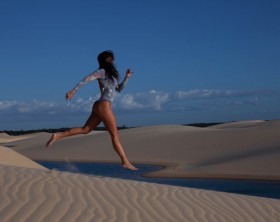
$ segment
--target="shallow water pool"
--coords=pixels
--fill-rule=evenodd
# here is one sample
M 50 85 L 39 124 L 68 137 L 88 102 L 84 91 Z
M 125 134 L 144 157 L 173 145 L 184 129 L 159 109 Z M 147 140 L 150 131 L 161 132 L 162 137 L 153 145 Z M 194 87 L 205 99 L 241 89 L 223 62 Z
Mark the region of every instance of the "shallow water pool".
M 141 181 L 170 185 L 202 189 L 212 190 L 233 193 L 280 199 L 280 181 L 271 181 L 249 180 L 238 180 L 206 179 L 187 179 L 165 178 L 151 178 L 143 177 L 142 175 L 149 172 L 156 171 L 163 168 L 159 166 L 148 165 L 142 164 L 134 165 L 140 169 L 137 171 L 133 171 L 123 168 L 120 164 L 114 163 L 95 163 L 73 162 L 54 162 L 38 161 L 38 163 L 44 166 L 49 169 L 54 170 L 69 172 L 79 173 L 97 176 L 102 177 L 108 177 Z

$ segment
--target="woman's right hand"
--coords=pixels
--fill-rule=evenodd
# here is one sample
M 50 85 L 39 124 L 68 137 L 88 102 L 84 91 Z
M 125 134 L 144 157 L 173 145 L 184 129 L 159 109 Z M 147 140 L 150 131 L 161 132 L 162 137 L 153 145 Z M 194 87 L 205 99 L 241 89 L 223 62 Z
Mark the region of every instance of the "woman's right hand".
M 71 90 L 67 93 L 66 94 L 65 99 L 67 100 L 71 100 L 74 95 L 76 92 L 77 91 L 73 89 Z

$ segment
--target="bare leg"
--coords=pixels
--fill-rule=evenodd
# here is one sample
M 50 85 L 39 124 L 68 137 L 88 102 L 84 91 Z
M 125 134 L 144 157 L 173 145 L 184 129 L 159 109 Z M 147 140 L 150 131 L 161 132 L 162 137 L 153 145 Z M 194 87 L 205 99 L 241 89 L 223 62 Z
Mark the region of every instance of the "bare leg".
M 102 121 L 110 134 L 112 141 L 113 146 L 115 150 L 119 156 L 122 162 L 122 166 L 131 170 L 139 170 L 131 164 L 127 158 L 119 139 L 119 135 L 118 134 L 116 121 L 113 111 L 112 113 L 111 105 L 109 102 L 103 101 L 101 102 L 100 102 L 95 106 L 94 111 Z
M 87 121 L 83 127 L 74 128 L 67 130 L 63 132 L 58 133 L 54 133 L 47 143 L 46 146 L 47 147 L 51 146 L 53 143 L 65 137 L 81 134 L 86 134 L 90 132 L 95 128 L 101 123 L 101 121 L 98 116 L 94 115 L 92 110 L 92 112 L 90 116 Z

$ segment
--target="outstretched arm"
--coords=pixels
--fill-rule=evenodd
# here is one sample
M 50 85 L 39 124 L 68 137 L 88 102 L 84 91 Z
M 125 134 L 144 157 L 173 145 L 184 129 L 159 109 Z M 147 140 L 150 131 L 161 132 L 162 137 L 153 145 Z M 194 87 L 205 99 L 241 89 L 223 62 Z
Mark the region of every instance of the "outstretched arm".
M 71 90 L 67 93 L 66 94 L 66 100 L 71 100 L 74 95 L 78 90 L 79 89 L 83 86 L 87 84 L 87 83 L 96 79 L 103 78 L 104 78 L 105 74 L 105 71 L 102 69 L 100 69 L 92 73 L 87 76 L 82 80 Z
M 126 85 L 128 80 L 132 75 L 133 72 L 129 69 L 127 69 L 125 78 L 124 79 L 116 88 L 117 91 L 120 92 L 123 90 Z

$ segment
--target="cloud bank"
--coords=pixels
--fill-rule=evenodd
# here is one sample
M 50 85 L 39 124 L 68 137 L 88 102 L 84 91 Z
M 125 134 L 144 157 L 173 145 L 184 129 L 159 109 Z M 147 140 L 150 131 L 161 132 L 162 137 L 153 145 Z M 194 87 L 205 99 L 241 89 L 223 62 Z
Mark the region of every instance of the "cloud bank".
M 249 98 L 249 101 L 237 101 L 227 102 L 227 104 L 238 105 L 258 105 L 258 98 L 261 94 L 261 92 L 253 91 L 249 91 L 245 92 L 228 90 L 201 90 L 179 91 L 171 93 L 153 90 L 148 91 L 150 92 L 130 94 L 118 94 L 114 102 L 113 107 L 119 110 L 144 110 L 157 111 L 164 110 L 166 104 L 173 102 L 183 102 L 189 100 L 205 99 L 230 98 Z M 21 113 L 25 114 L 30 113 L 42 112 L 46 114 L 54 114 L 60 111 L 64 111 L 69 110 L 73 111 L 90 112 L 93 102 L 98 99 L 98 94 L 94 97 L 90 97 L 86 99 L 79 97 L 67 103 L 63 102 L 60 103 L 41 101 L 35 99 L 30 102 L 12 101 L 0 101 L 0 113 Z
M 240 107 L 238 109 L 259 106 L 261 102 L 259 98 L 266 96 L 276 96 L 271 93 L 260 91 L 244 91 L 222 90 L 197 90 L 182 91 L 172 92 L 174 93 L 152 90 L 147 92 L 137 93 L 130 93 L 118 94 L 113 104 L 113 110 L 119 114 L 132 113 L 147 113 L 180 112 L 186 112 L 206 110 L 214 107 L 214 109 L 227 109 L 224 107 Z M 32 121 L 55 121 L 66 122 L 71 119 L 80 117 L 84 117 L 91 111 L 93 102 L 98 99 L 99 95 L 87 98 L 78 97 L 69 102 L 61 101 L 62 102 L 42 101 L 34 100 L 25 102 L 21 101 L 0 101 L 0 131 L 4 122 L 5 123 L 15 121 L 23 121 L 27 120 Z

